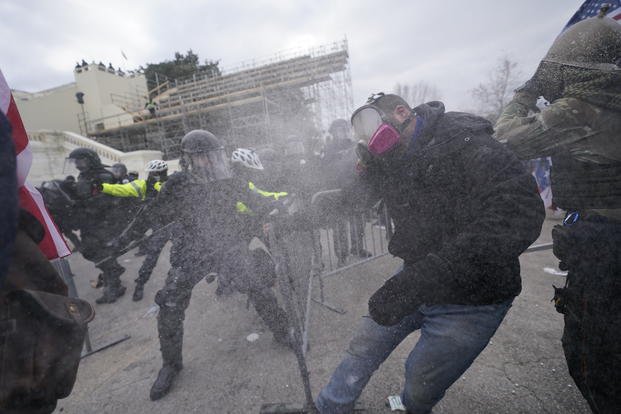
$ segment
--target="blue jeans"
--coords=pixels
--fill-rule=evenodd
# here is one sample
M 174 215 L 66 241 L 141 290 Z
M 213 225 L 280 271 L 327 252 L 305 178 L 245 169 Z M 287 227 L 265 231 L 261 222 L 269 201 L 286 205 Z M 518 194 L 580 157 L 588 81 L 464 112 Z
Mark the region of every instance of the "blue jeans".
M 315 403 L 321 414 L 343 414 L 352 412 L 355 402 L 373 374 L 399 344 L 410 334 L 417 329 L 421 329 L 421 337 L 405 362 L 405 383 L 401 398 L 408 411 L 413 414 L 429 413 L 434 405 L 444 396 L 446 390 L 463 374 L 489 342 L 511 306 L 512 299 L 499 304 L 479 306 L 451 305 L 420 306 L 416 312 L 406 317 L 397 325 L 388 327 L 377 324 L 369 317 L 364 317 L 350 344 L 345 356 L 333 374 L 329 382 L 321 391 Z

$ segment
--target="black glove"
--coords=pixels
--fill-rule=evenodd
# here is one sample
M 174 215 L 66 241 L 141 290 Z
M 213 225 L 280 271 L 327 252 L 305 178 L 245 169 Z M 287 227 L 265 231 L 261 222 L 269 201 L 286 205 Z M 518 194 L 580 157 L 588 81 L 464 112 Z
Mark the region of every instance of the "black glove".
M 458 303 L 465 293 L 456 279 L 449 263 L 437 255 L 428 254 L 425 258 L 408 265 L 384 284 L 380 289 L 373 294 L 369 301 L 369 314 L 377 324 L 388 326 L 396 324 L 406 316 L 416 312 L 421 304 L 443 304 Z
M 368 305 L 370 317 L 379 325 L 390 326 L 397 324 L 406 316 L 415 312 L 420 305 L 422 304 L 418 298 L 412 285 L 413 273 L 413 268 L 406 268 L 385 282 L 383 286 L 374 293 L 369 300 Z

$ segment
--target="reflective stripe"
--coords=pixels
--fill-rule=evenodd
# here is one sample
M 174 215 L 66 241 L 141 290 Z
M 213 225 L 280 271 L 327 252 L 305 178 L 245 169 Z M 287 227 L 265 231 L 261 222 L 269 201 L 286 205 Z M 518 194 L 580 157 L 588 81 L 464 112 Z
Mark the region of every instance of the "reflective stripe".
M 249 189 L 254 192 L 259 194 L 264 197 L 269 198 L 273 198 L 277 201 L 280 197 L 284 197 L 288 195 L 288 193 L 286 192 L 271 192 L 262 190 L 256 187 L 253 182 L 248 182 Z
M 252 213 L 251 209 L 246 206 L 243 202 L 239 201 L 236 204 L 236 209 L 238 213 L 245 214 L 252 214 Z

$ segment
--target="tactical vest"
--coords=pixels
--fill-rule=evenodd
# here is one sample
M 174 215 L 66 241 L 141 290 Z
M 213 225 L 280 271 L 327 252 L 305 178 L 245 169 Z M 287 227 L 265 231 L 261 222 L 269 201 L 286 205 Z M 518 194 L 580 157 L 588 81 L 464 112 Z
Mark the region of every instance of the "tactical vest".
M 552 157 L 552 168 L 551 175 L 553 198 L 555 204 L 565 210 L 604 209 L 621 209 L 621 162 L 610 164 L 600 164 L 581 162 L 567 155 Z

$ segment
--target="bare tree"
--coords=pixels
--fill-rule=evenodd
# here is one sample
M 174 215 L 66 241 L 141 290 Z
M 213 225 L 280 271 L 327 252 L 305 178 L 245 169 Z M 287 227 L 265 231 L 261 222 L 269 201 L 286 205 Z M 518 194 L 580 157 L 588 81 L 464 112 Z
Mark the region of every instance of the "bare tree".
M 498 119 L 505 105 L 509 102 L 513 95 L 513 90 L 521 84 L 521 71 L 519 70 L 517 62 L 512 61 L 508 56 L 503 56 L 498 60 L 497 65 L 489 74 L 486 82 L 480 84 L 470 92 L 479 106 L 479 113 L 494 123 Z
M 412 106 L 416 106 L 425 102 L 441 99 L 439 91 L 435 85 L 431 85 L 424 81 L 420 81 L 411 85 L 397 83 L 394 88 L 394 93 L 400 96 L 408 102 Z

